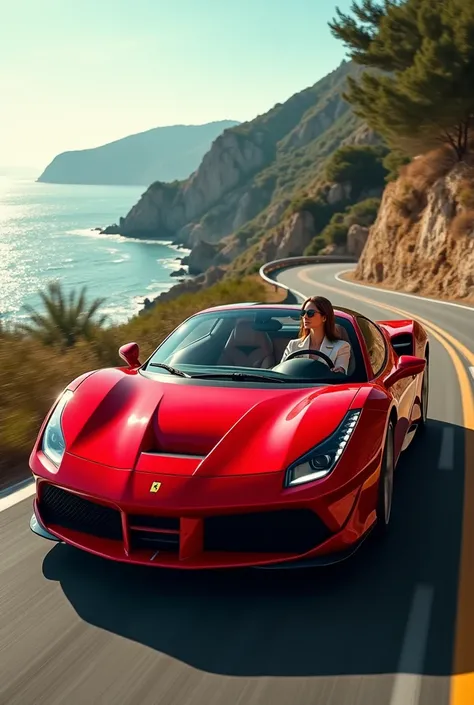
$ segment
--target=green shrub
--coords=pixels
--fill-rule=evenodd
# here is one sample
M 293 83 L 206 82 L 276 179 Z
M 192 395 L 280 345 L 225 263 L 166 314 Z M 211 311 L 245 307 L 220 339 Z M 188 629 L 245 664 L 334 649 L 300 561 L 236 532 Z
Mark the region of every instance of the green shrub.
M 347 240 L 348 226 L 343 222 L 331 221 L 321 234 L 327 244 L 333 244 L 337 246 L 344 246 Z
M 304 256 L 314 256 L 318 255 L 321 250 L 327 245 L 327 243 L 322 235 L 316 235 L 309 244 L 304 251 Z
M 359 202 L 350 207 L 345 217 L 345 221 L 349 227 L 354 224 L 356 224 L 367 227 L 371 225 L 375 222 L 380 207 L 381 199 L 379 198 L 370 198 Z
M 408 156 L 396 150 L 392 150 L 383 158 L 383 165 L 387 172 L 385 179 L 386 183 L 396 180 L 400 174 L 400 169 L 411 161 Z
M 312 215 L 316 231 L 320 231 L 328 224 L 336 209 L 341 207 L 334 204 L 329 204 L 319 195 L 318 197 L 314 198 L 305 197 L 296 199 L 289 206 L 288 211 L 293 213 L 306 211 Z
M 381 146 L 373 147 L 365 146 L 345 146 L 336 150 L 326 164 L 326 177 L 328 181 L 335 183 L 351 183 L 354 197 L 363 192 L 374 189 L 383 189 L 387 172 L 383 160 L 387 153 L 387 149 Z

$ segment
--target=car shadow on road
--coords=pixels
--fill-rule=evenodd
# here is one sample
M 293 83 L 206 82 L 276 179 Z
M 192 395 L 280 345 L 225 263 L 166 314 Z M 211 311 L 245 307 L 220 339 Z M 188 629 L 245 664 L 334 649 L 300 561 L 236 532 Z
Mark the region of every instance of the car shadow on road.
M 397 470 L 391 533 L 381 542 L 369 540 L 351 560 L 330 569 L 298 571 L 266 571 L 248 570 L 203 572 L 171 571 L 113 563 L 63 545 L 56 545 L 44 559 L 43 572 L 47 579 L 59 582 L 65 596 L 82 619 L 97 627 L 135 641 L 208 672 L 238 676 L 332 676 L 342 674 L 391 674 L 398 670 L 404 636 L 416 588 L 420 585 L 433 586 L 434 592 L 424 665 L 406 663 L 404 669 L 442 676 L 451 673 L 463 502 L 465 428 L 430 420 L 424 434 L 403 455 Z M 446 431 L 454 435 L 454 462 L 452 470 L 438 470 L 441 442 Z M 471 664 L 474 670 L 474 634 Z

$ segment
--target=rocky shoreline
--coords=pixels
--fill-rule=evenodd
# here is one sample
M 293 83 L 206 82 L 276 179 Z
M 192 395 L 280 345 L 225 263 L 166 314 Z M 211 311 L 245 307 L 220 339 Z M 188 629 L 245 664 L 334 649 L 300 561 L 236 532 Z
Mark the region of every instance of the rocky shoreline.
M 185 293 L 193 293 L 199 291 L 202 287 L 210 286 L 218 281 L 224 275 L 224 271 L 208 275 L 207 272 L 194 272 L 190 266 L 189 261 L 191 250 L 181 243 L 172 242 L 172 245 L 180 250 L 186 251 L 185 255 L 177 258 L 178 264 L 178 268 L 171 271 L 169 275 L 171 279 L 177 279 L 177 282 L 172 284 L 168 290 L 151 299 L 147 297 L 143 299 L 143 307 L 139 312 L 139 316 L 151 309 L 158 303 L 171 300 Z
M 184 257 L 178 258 L 179 268 L 170 272 L 170 277 L 178 280 L 176 284 L 172 285 L 168 291 L 163 292 L 153 299 L 145 298 L 143 302 L 143 308 L 139 314 L 143 314 L 158 303 L 171 300 L 183 294 L 194 293 L 202 289 L 213 285 L 223 278 L 226 270 L 221 267 L 212 265 L 212 260 L 215 253 L 212 245 L 206 242 L 200 242 L 191 249 L 182 243 L 173 241 L 172 245 L 180 250 L 186 250 Z
M 178 279 L 177 283 L 170 283 L 170 288 L 153 299 L 145 297 L 143 301 L 143 307 L 139 312 L 140 316 L 157 303 L 173 299 L 184 293 L 193 293 L 206 286 L 210 286 L 223 277 L 225 271 L 207 272 L 196 270 L 195 260 L 191 257 L 193 250 L 184 243 L 175 239 L 154 237 L 148 233 L 140 235 L 140 233 L 121 233 L 118 224 L 105 227 L 95 227 L 91 229 L 106 235 L 120 235 L 124 237 L 133 237 L 139 239 L 156 240 L 157 243 L 170 244 L 180 252 L 184 252 L 182 257 L 177 257 L 178 268 L 171 271 L 169 275 L 171 279 Z

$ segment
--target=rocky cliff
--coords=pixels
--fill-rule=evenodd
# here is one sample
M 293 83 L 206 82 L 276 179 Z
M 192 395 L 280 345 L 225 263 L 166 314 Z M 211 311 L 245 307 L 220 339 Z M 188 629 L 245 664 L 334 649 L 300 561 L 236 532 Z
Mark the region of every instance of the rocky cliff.
M 156 182 L 151 185 L 125 218 L 121 218 L 118 225 L 106 228 L 105 232 L 118 232 L 125 236 L 167 237 L 171 234 L 175 240 L 183 244 L 196 244 L 200 239 L 218 240 L 223 235 L 231 232 L 239 218 L 239 211 L 246 208 L 250 212 L 255 189 L 245 190 L 242 186 L 248 179 L 262 168 L 265 162 L 265 151 L 264 135 L 257 132 L 250 138 L 228 129 L 215 142 L 212 147 L 205 155 L 198 169 L 187 181 L 171 184 Z M 218 205 L 218 209 L 211 213 L 211 209 Z M 207 219 L 200 220 L 207 214 Z
M 445 149 L 422 156 L 403 170 L 399 178 L 385 189 L 377 219 L 371 228 L 354 275 L 359 281 L 384 285 L 399 290 L 454 300 L 474 301 L 474 166 L 467 163 L 456 163 Z

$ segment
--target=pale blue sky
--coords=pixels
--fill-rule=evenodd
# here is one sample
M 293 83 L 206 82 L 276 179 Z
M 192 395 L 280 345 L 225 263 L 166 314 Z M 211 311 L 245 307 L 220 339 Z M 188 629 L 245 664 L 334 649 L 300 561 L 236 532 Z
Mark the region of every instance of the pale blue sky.
M 44 167 L 58 152 L 95 146 L 152 127 L 179 123 L 196 124 L 222 119 L 249 120 L 311 84 L 336 67 L 344 57 L 344 47 L 331 36 L 327 23 L 334 17 L 336 6 L 347 11 L 351 0 L 108 0 L 0 0 L 0 164 Z

